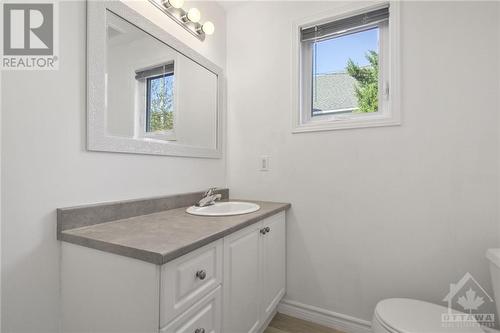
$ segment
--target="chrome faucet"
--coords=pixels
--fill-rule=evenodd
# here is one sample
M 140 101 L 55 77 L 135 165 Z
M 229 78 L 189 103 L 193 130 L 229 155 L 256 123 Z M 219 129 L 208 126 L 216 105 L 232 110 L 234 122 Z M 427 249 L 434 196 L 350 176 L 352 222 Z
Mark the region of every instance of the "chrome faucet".
M 221 194 L 215 194 L 215 192 L 217 188 L 213 187 L 214 188 L 209 188 L 204 194 L 201 200 L 194 205 L 198 207 L 202 207 L 209 206 L 215 204 L 215 200 L 219 200 L 223 197 L 222 196 Z

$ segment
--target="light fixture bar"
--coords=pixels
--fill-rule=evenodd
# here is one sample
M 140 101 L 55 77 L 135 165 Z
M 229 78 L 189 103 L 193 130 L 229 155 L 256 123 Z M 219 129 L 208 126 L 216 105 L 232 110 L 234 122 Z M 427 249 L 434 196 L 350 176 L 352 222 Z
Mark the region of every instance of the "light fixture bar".
M 149 0 L 152 4 L 176 22 L 186 30 L 199 39 L 199 40 L 204 41 L 206 35 L 202 28 L 202 24 L 193 22 L 186 20 L 187 15 L 188 11 L 187 11 L 182 8 L 166 7 L 162 4 L 154 0 Z

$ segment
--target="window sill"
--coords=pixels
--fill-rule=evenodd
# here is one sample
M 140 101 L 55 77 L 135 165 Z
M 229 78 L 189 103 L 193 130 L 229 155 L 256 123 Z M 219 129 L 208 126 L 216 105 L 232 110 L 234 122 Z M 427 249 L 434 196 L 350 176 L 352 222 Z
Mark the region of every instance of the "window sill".
M 316 132 L 323 131 L 341 130 L 346 129 L 367 128 L 372 127 L 395 126 L 401 125 L 401 121 L 392 117 L 375 117 L 371 119 L 342 119 L 318 121 L 311 121 L 294 126 L 292 133 Z
M 157 140 L 166 141 L 177 141 L 176 136 L 174 130 L 165 130 L 167 131 L 149 132 L 145 133 L 144 136 L 145 139 Z

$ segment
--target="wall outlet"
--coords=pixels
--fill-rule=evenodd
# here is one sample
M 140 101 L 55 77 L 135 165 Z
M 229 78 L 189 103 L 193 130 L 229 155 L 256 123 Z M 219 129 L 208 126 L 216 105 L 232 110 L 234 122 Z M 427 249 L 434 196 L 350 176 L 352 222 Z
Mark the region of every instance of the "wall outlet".
M 269 156 L 265 155 L 263 155 L 262 157 L 261 155 L 260 166 L 260 170 L 263 171 L 269 171 Z

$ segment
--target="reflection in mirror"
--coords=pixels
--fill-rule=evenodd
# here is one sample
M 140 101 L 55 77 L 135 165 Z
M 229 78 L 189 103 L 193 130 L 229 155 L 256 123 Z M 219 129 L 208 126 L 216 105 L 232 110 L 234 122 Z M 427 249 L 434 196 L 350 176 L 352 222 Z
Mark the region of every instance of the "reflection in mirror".
M 136 78 L 140 83 L 141 86 L 145 87 L 146 93 L 146 123 L 145 128 L 146 134 L 151 133 L 168 135 L 166 134 L 171 133 L 169 140 L 175 140 L 173 135 L 174 127 L 174 96 L 173 92 L 174 86 L 174 61 L 162 65 L 142 70 L 136 71 Z
M 217 149 L 217 110 L 218 104 L 217 75 L 107 9 L 106 16 L 107 23 L 106 42 L 106 131 L 108 136 L 132 138 L 139 140 L 168 142 L 172 144 Z

